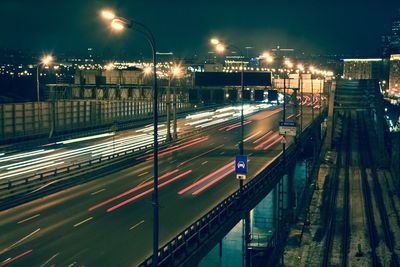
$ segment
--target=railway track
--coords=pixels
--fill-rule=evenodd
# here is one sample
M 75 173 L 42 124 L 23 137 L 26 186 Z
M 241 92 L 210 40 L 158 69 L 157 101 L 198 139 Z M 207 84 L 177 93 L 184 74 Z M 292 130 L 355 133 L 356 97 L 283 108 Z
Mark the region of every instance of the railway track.
M 328 182 L 328 189 L 325 206 L 329 211 L 329 215 L 326 221 L 326 229 L 321 253 L 322 259 L 321 265 L 325 267 L 330 266 L 351 266 L 357 263 L 361 265 L 365 264 L 369 266 L 399 266 L 394 236 L 391 229 L 380 183 L 375 165 L 376 159 L 373 158 L 373 146 L 368 133 L 367 114 L 363 112 L 352 112 L 348 111 L 341 117 L 343 126 L 337 148 L 337 158 L 336 165 Z M 386 250 L 390 252 L 381 253 Z
M 390 266 L 400 266 L 398 258 L 395 252 L 395 242 L 389 221 L 386 207 L 384 203 L 380 182 L 377 174 L 376 163 L 376 159 L 373 158 L 372 147 L 370 135 L 366 134 L 362 139 L 360 150 L 363 149 L 365 153 L 361 153 L 362 170 L 364 174 L 363 181 L 363 185 L 371 191 L 365 192 L 365 196 L 368 197 L 369 205 L 366 209 L 370 214 L 368 214 L 368 224 L 376 227 L 374 216 L 378 215 L 371 213 L 372 209 L 372 201 L 376 200 L 375 203 L 379 212 L 380 224 L 380 230 L 383 234 L 383 236 L 379 236 L 376 229 L 369 230 L 370 241 L 374 248 L 374 253 L 372 256 L 374 266 L 386 266 L 387 262 L 383 259 L 374 259 L 379 257 L 376 255 L 376 248 L 379 244 L 379 242 L 384 242 L 384 244 L 389 251 L 390 255 Z M 366 133 L 368 128 L 365 114 L 359 114 L 360 125 L 362 125 L 363 130 Z M 368 183 L 366 172 L 369 169 L 371 176 L 372 184 Z M 373 192 L 374 199 L 370 196 Z

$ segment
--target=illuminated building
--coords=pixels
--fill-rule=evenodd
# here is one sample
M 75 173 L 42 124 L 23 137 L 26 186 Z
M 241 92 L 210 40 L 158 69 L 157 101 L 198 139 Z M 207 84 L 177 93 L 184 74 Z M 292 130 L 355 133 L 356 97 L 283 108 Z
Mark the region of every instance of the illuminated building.
M 392 54 L 390 58 L 390 62 L 389 81 L 389 92 L 388 92 L 390 96 L 397 95 L 395 96 L 400 96 L 400 54 Z
M 343 59 L 344 63 L 344 68 L 343 73 L 344 79 L 354 80 L 355 79 L 380 79 L 382 76 L 382 70 L 383 66 L 381 58 L 371 58 L 369 59 Z

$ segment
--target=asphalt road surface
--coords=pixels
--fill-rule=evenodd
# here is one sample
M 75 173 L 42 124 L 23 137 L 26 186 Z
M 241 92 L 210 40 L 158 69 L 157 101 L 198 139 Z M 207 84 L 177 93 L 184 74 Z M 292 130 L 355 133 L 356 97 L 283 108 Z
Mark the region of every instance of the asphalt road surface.
M 136 266 L 152 253 L 152 207 L 151 203 L 153 162 L 150 153 L 142 156 L 146 161 L 135 166 L 14 208 L 0 213 L 0 266 Z M 183 141 L 160 151 L 159 166 L 160 228 L 160 246 L 167 242 L 229 195 L 238 189 L 239 184 L 235 177 L 233 161 L 238 151 L 240 128 L 238 123 L 232 123 L 226 126 L 207 131 L 202 135 Z M 278 133 L 278 123 L 282 116 L 281 108 L 273 110 L 262 111 L 247 117 L 245 121 L 245 154 L 249 155 L 249 179 L 281 153 L 281 138 Z M 306 115 L 304 121 L 304 125 L 310 123 L 310 116 Z M 286 113 L 289 118 L 294 119 L 290 111 Z M 288 145 L 293 141 L 289 138 Z

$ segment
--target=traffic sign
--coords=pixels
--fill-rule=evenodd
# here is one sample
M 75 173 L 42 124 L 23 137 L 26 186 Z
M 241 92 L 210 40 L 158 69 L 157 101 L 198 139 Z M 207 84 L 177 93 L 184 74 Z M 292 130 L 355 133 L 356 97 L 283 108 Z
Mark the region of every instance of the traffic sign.
M 279 124 L 279 134 L 281 135 L 296 136 L 297 126 L 296 127 L 296 122 L 292 121 L 280 121 Z
M 244 155 L 237 155 L 236 157 L 235 164 L 235 168 L 236 174 L 245 175 L 247 174 L 248 166 L 248 157 Z

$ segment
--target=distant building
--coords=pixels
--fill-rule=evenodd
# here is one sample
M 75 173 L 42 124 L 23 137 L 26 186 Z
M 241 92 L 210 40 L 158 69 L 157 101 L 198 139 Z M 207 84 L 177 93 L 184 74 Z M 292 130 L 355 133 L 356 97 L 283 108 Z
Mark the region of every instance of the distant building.
M 85 69 L 81 70 L 77 70 L 75 76 L 75 84 L 86 85 L 128 85 L 141 84 L 143 76 L 143 70 L 136 68 L 131 68 L 129 69 L 114 69 L 104 70 L 100 69 L 88 70 Z
M 392 54 L 390 58 L 390 62 L 389 81 L 389 93 L 388 91 L 389 96 L 394 96 L 392 95 L 400 96 L 400 54 Z
M 348 80 L 355 79 L 382 79 L 382 76 L 384 76 L 383 66 L 382 62 L 384 61 L 380 58 L 371 58 L 369 59 L 343 59 L 344 63 L 343 73 L 344 79 L 350 79 Z
M 392 54 L 399 54 L 400 52 L 400 10 L 399 8 L 399 13 L 398 15 L 392 22 L 391 30 L 389 35 L 383 36 L 382 37 L 383 56 L 387 58 L 388 57 Z
M 223 70 L 223 64 L 219 63 L 206 63 L 208 64 L 204 64 L 204 71 L 207 72 L 222 72 Z

